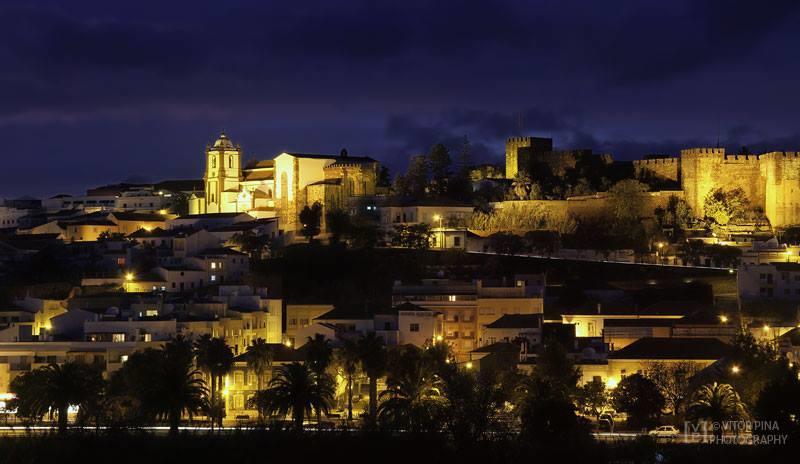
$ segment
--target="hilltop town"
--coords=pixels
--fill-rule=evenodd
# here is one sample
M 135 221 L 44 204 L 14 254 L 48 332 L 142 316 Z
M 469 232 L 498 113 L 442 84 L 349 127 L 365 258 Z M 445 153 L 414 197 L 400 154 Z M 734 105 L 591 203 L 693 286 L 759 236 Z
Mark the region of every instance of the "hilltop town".
M 273 159 L 248 161 L 243 147 L 224 133 L 197 154 L 197 169 L 203 177 L 146 184 L 112 184 L 88 189 L 83 195 L 6 199 L 0 209 L 0 411 L 11 425 L 46 424 L 64 430 L 73 426 L 168 426 L 172 432 L 195 422 L 214 427 L 252 427 L 290 419 L 295 428 L 380 427 L 391 430 L 437 431 L 460 426 L 480 436 L 501 428 L 556 439 L 563 433 L 640 433 L 695 421 L 702 395 L 725 395 L 733 402 L 718 420 L 781 417 L 783 430 L 797 430 L 796 406 L 768 403 L 766 395 L 799 395 L 796 363 L 800 354 L 800 159 L 796 152 L 728 153 L 722 148 L 693 148 L 627 162 L 587 150 L 558 150 L 547 137 L 511 137 L 505 144 L 505 166 L 475 163 L 467 140 L 459 148 L 437 144 L 393 178 L 376 158 L 342 150 L 335 154 L 279 153 Z M 482 404 L 488 423 L 452 425 L 458 401 L 472 401 L 478 390 L 458 393 L 457 382 L 478 382 L 497 399 Z M 66 402 L 50 398 L 44 378 L 69 375 L 70 369 L 92 384 L 81 384 Z M 168 406 L 155 401 L 178 387 L 157 380 L 177 364 L 193 380 L 184 398 Z M 536 407 L 565 406 L 568 427 L 548 432 Z M 550 395 L 520 399 L 516 393 L 525 382 L 550 385 Z M 303 399 L 281 397 L 298 380 L 316 385 Z M 285 401 L 303 401 L 299 410 Z

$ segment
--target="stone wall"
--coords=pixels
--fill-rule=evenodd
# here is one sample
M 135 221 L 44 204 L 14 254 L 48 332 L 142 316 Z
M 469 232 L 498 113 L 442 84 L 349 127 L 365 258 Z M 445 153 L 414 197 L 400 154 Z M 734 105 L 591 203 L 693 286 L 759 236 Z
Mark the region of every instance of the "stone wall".
M 800 152 L 772 152 L 761 155 L 762 175 L 766 180 L 765 197 L 765 212 L 773 226 L 781 227 L 800 223 Z
M 639 179 L 654 178 L 660 180 L 679 181 L 680 177 L 680 158 L 666 157 L 664 158 L 653 158 L 633 161 L 635 178 Z

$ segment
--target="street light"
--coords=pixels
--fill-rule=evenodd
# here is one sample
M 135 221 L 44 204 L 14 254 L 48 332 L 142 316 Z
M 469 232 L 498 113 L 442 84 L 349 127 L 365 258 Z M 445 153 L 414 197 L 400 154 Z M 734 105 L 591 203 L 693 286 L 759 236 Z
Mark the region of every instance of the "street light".
M 720 315 L 719 318 L 721 323 L 727 323 L 729 319 L 728 318 L 726 315 Z
M 134 274 L 131 272 L 129 272 L 125 274 L 125 280 L 129 282 L 133 281 L 134 279 Z
M 737 365 L 733 365 L 731 368 L 731 372 L 734 374 L 738 374 L 740 371 L 740 367 Z
M 473 364 L 472 361 L 467 361 L 465 365 L 466 369 L 470 370 L 471 369 L 473 368 Z

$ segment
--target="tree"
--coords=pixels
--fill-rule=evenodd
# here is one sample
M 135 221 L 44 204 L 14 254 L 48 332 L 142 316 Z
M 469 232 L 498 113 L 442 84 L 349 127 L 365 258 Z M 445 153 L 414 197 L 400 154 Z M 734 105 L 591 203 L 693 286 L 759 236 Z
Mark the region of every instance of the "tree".
M 712 244 L 704 247 L 705 254 L 710 257 L 713 263 L 718 267 L 736 268 L 739 264 L 742 255 L 742 251 L 740 247 Z
M 694 394 L 688 408 L 689 416 L 695 420 L 707 420 L 715 423 L 713 428 L 715 436 L 720 437 L 722 434 L 722 422 L 730 420 L 735 420 L 742 419 L 746 417 L 745 407 L 738 394 L 730 384 L 719 384 L 715 382 L 712 384 L 707 384 L 700 387 Z
M 248 366 L 255 374 L 257 378 L 257 389 L 262 391 L 262 383 L 264 375 L 270 367 L 272 363 L 274 353 L 272 348 L 262 337 L 252 341 L 245 353 L 246 361 Z
M 10 390 L 15 396 L 11 406 L 17 409 L 19 416 L 36 420 L 41 419 L 48 411 L 57 417 L 59 433 L 65 433 L 68 423 L 68 410 L 71 405 L 79 406 L 86 405 L 94 396 L 99 395 L 103 384 L 100 370 L 94 366 L 71 361 L 60 365 L 53 363 L 16 377 L 10 384 Z
M 430 242 L 433 234 L 429 224 L 425 223 L 413 224 L 408 226 L 400 224 L 395 226 L 392 235 L 392 245 L 421 250 L 425 250 L 430 248 Z
M 665 401 L 657 386 L 649 379 L 640 374 L 632 374 L 622 379 L 612 393 L 612 403 L 617 411 L 628 414 L 628 425 L 635 427 L 649 427 L 656 423 L 664 407 Z
M 307 351 L 308 364 L 314 375 L 318 387 L 324 385 L 325 381 L 324 377 L 328 377 L 327 370 L 330 365 L 333 358 L 333 350 L 328 339 L 323 335 L 317 334 L 313 338 L 308 336 Z M 316 411 L 317 424 L 320 424 L 321 412 L 318 408 Z
M 298 216 L 301 224 L 301 233 L 311 242 L 315 236 L 321 232 L 320 223 L 321 225 L 322 205 L 318 202 L 316 202 L 310 206 L 305 206 Z
M 730 222 L 745 218 L 750 206 L 750 202 L 742 188 L 738 187 L 737 188 L 726 190 L 722 188 L 717 188 L 709 192 L 704 200 L 704 207 L 705 218 L 709 223 L 710 226 L 718 231 L 725 228 Z
M 260 392 L 247 402 L 251 407 L 255 407 L 265 415 L 270 415 L 278 413 L 284 416 L 290 413 L 296 431 L 302 431 L 304 418 L 310 415 L 313 410 L 328 412 L 333 399 L 334 387 L 330 377 L 315 378 L 313 371 L 306 365 L 295 362 L 277 368 L 274 376 L 270 381 L 268 389 Z
M 342 237 L 346 236 L 351 232 L 352 226 L 350 215 L 346 212 L 338 208 L 327 210 L 326 217 L 326 221 L 328 230 L 331 234 L 330 240 L 331 244 L 335 244 L 339 243 Z
M 221 427 L 224 414 L 223 400 L 218 396 L 223 386 L 224 376 L 232 370 L 234 362 L 234 356 L 232 351 L 223 338 L 219 337 L 212 337 L 207 334 L 205 334 L 197 340 L 194 347 L 197 361 L 197 366 L 208 374 L 210 378 L 210 391 L 211 395 L 210 399 L 213 415 L 212 419 L 216 419 L 217 422 Z
M 378 419 L 380 423 L 386 426 L 418 432 L 439 430 L 441 424 L 443 403 L 442 390 L 443 385 L 442 381 L 433 368 L 433 364 L 425 359 L 420 349 L 414 346 L 408 346 L 400 350 L 398 358 L 391 364 L 387 377 L 387 388 L 380 396 L 382 401 L 378 409 Z
M 530 194 L 532 190 L 532 182 L 529 174 L 524 170 L 518 172 L 512 182 L 511 191 L 515 200 L 526 200 L 530 198 Z
M 376 185 L 380 187 L 389 187 L 391 184 L 391 179 L 390 172 L 387 166 L 382 165 L 379 171 Z
M 399 175 L 395 180 L 395 191 L 401 196 L 417 200 L 425 197 L 428 190 L 428 181 L 430 173 L 430 167 L 425 155 L 419 155 L 411 158 L 408 168 L 405 174 Z
M 797 367 L 791 367 L 787 361 L 783 360 L 780 373 L 769 380 L 759 394 L 754 409 L 754 414 L 757 419 L 764 421 L 776 422 L 781 433 L 797 438 L 800 431 L 800 377 Z
M 609 400 L 605 385 L 602 381 L 596 379 L 588 382 L 579 388 L 577 397 L 579 406 L 584 414 L 589 414 L 599 418 Z
M 448 186 L 451 173 L 451 159 L 448 148 L 441 143 L 437 143 L 431 149 L 428 158 L 428 163 L 430 167 L 431 177 L 431 190 L 438 195 L 444 195 L 448 193 Z
M 674 195 L 669 198 L 666 207 L 659 207 L 655 209 L 655 216 L 661 228 L 670 228 L 674 230 L 676 236 L 683 236 L 684 231 L 694 225 L 695 219 L 691 208 L 685 200 Z
M 354 340 L 346 339 L 336 353 L 336 359 L 337 363 L 340 367 L 346 383 L 348 421 L 352 421 L 353 417 L 352 413 L 353 407 L 353 385 L 354 379 L 359 370 L 360 354 L 357 343 Z
M 445 415 L 447 427 L 453 435 L 456 443 L 466 445 L 474 443 L 486 437 L 488 433 L 500 429 L 501 423 L 499 416 L 509 395 L 500 383 L 498 376 L 493 369 L 481 369 L 477 374 L 470 371 L 453 369 L 440 375 L 443 379 L 443 393 L 447 400 L 446 411 Z
M 269 253 L 270 243 L 271 240 L 269 236 L 256 234 L 249 230 L 248 230 L 234 234 L 230 240 L 233 245 L 237 246 L 241 252 L 248 254 L 251 259 L 263 259 L 265 255 Z
M 498 232 L 489 236 L 489 247 L 498 254 L 511 255 L 519 254 L 525 247 L 523 239 L 515 234 L 504 232 Z
M 377 417 L 377 380 L 385 374 L 387 366 L 387 355 L 385 345 L 382 337 L 377 336 L 374 332 L 370 332 L 359 339 L 357 343 L 362 369 L 369 379 L 369 417 L 371 425 L 376 423 Z
M 638 224 L 642 215 L 645 214 L 645 210 L 648 202 L 648 197 L 647 193 L 649 189 L 647 185 L 633 179 L 628 179 L 617 182 L 609 189 L 611 215 L 616 224 L 626 227 L 632 224 Z
M 646 364 L 643 375 L 653 382 L 658 388 L 665 400 L 665 410 L 677 415 L 682 412 L 686 401 L 691 394 L 690 387 L 690 380 L 701 370 L 696 363 L 688 362 L 672 362 L 668 363 L 657 361 Z
M 114 374 L 112 382 L 118 385 L 120 390 L 134 401 L 131 411 L 133 415 L 144 417 L 148 420 L 155 418 L 164 418 L 168 421 L 171 435 L 177 433 L 183 413 L 193 415 L 207 405 L 206 397 L 208 393 L 200 372 L 194 368 L 192 345 L 188 339 L 178 337 L 166 343 L 163 348 L 158 350 L 150 348 L 132 353 L 121 369 Z

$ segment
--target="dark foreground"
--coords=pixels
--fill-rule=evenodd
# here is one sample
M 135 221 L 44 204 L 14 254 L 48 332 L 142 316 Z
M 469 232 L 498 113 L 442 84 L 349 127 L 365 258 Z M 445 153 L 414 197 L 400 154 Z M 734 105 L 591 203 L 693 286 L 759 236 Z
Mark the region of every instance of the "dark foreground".
M 520 442 L 514 438 L 504 438 L 476 443 L 455 444 L 436 437 L 411 436 L 310 434 L 300 435 L 270 432 L 245 432 L 222 435 L 199 434 L 164 437 L 128 432 L 98 436 L 88 434 L 6 437 L 0 438 L 0 463 L 28 464 L 39 463 L 110 463 L 117 464 L 194 463 L 211 462 L 220 464 L 275 463 L 291 462 L 314 463 L 398 463 L 411 464 L 434 463 L 529 463 L 554 461 L 560 464 L 569 462 L 592 463 L 692 463 L 784 462 L 797 454 L 797 449 L 785 447 L 727 446 L 658 444 L 646 439 L 617 443 L 549 443 L 536 445 Z

